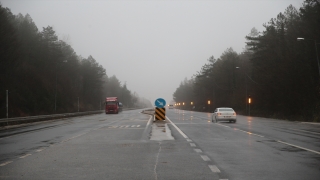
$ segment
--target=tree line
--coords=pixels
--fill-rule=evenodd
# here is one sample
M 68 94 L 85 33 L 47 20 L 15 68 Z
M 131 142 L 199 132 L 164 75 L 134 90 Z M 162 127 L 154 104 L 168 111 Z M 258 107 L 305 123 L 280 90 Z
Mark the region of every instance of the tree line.
M 272 18 L 269 22 L 263 24 L 264 30 L 259 33 L 257 29 L 252 28 L 251 32 L 245 37 L 247 41 L 243 52 L 237 53 L 231 48 L 226 49 L 224 53 L 217 59 L 211 56 L 206 64 L 190 79 L 185 79 L 176 90 L 173 95 L 176 102 L 186 103 L 177 107 L 184 109 L 193 109 L 204 111 L 211 111 L 218 107 L 233 107 L 238 113 L 248 115 L 250 110 L 250 115 L 279 118 L 293 120 L 316 121 L 320 122 L 320 68 L 319 64 L 320 50 L 320 2 L 316 0 L 307 0 L 303 2 L 302 7 L 298 10 L 291 5 L 287 7 L 285 11 L 278 14 L 276 18 Z M 250 96 L 252 103 L 247 102 Z
M 23 15 L 22 14 L 14 15 L 9 9 L 4 7 L 0 4 L 0 90 L 0 102 L 1 107 L 0 118 L 6 118 L 6 99 L 8 93 L 9 117 L 13 117 L 57 113 L 75 112 L 78 111 L 86 111 L 103 109 L 103 104 L 106 96 L 117 96 L 125 107 L 144 107 L 151 106 L 150 102 L 127 89 L 126 83 L 122 84 L 115 76 L 107 77 L 105 68 L 101 65 L 91 56 L 84 58 L 76 54 L 73 48 L 63 40 L 59 40 L 54 30 L 51 26 L 44 27 L 40 32 L 29 14 Z

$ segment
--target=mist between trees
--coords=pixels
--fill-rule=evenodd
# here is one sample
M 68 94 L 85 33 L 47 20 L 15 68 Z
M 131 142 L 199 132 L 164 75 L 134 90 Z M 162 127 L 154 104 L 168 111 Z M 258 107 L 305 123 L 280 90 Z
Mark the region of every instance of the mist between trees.
M 249 106 L 247 101 L 250 95 L 252 102 L 250 105 L 252 115 L 278 118 L 292 120 L 315 121 L 320 121 L 320 71 L 317 58 L 320 53 L 320 2 L 315 0 L 307 0 L 299 10 L 290 5 L 283 13 L 279 13 L 276 18 L 272 18 L 269 22 L 264 24 L 264 32 L 258 32 L 254 27 L 251 31 L 250 34 L 246 36 L 247 44 L 243 52 L 239 54 L 230 47 L 217 59 L 210 57 L 205 65 L 190 79 L 185 79 L 176 90 L 173 95 L 175 102 L 186 103 L 177 107 L 183 109 L 193 109 L 201 111 L 212 111 L 218 107 L 231 107 L 235 109 L 238 114 L 248 115 Z M 298 36 L 306 39 L 303 41 L 297 41 Z M 210 99 L 210 105 L 207 104 Z
M 9 117 L 74 112 L 78 112 L 78 100 L 79 102 L 79 111 L 86 111 L 103 109 L 103 105 L 106 96 L 117 97 L 123 104 L 124 108 L 129 107 L 145 108 L 143 107 L 153 107 L 150 101 L 140 97 L 136 94 L 127 89 L 126 84 L 122 84 L 115 76 L 109 77 L 106 74 L 106 70 L 91 56 L 84 58 L 76 54 L 72 47 L 62 40 L 59 40 L 52 27 L 46 27 L 40 32 L 37 28 L 30 15 L 13 15 L 9 9 L 5 8 L 0 5 L 0 91 L 0 106 L 1 104 L 0 118 L 6 117 L 6 89 L 9 93 Z

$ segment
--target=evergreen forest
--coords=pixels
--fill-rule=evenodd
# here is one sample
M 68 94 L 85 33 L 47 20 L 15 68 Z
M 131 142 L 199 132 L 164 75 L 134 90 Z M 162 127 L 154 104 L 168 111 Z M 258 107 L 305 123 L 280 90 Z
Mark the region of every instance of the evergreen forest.
M 320 67 L 319 63 L 320 51 L 320 2 L 316 0 L 305 0 L 299 10 L 291 5 L 268 22 L 263 24 L 264 29 L 261 33 L 254 27 L 248 35 L 244 36 L 246 40 L 246 45 L 241 53 L 235 52 L 231 47 L 226 49 L 218 58 L 211 56 L 198 72 L 189 79 L 186 78 L 177 88 L 173 95 L 177 108 L 211 112 L 218 107 L 233 107 L 238 114 L 286 119 L 290 120 L 313 121 L 320 122 Z M 248 102 L 250 97 L 251 103 Z
M 104 102 L 106 97 L 118 97 L 119 101 L 123 103 L 124 108 L 142 108 L 152 106 L 149 100 L 141 97 L 137 94 L 130 91 L 125 84 L 120 82 L 115 75 L 108 77 L 105 68 L 99 64 L 97 60 L 91 56 L 85 58 L 78 55 L 70 45 L 64 41 L 59 39 L 53 27 L 49 26 L 39 30 L 30 15 L 13 15 L 10 9 L 3 7 L 0 3 L 0 100 L 0 118 L 6 118 L 7 98 L 8 96 L 8 117 L 15 117 L 74 112 L 81 111 L 90 111 L 103 109 Z

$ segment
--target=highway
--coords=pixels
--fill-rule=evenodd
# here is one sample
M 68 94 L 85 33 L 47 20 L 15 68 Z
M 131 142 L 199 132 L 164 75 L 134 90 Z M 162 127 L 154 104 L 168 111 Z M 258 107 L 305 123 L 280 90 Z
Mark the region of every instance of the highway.
M 69 118 L 58 120 L 41 122 L 23 125 L 18 125 L 0 129 L 0 179 L 156 179 L 197 179 L 232 180 L 243 179 L 247 180 L 260 179 L 320 179 L 320 125 L 244 116 L 238 115 L 237 123 L 211 123 L 211 114 L 207 113 L 168 109 L 166 121 L 174 140 L 151 140 L 153 123 L 150 115 L 140 113 L 141 110 L 124 111 L 118 114 L 100 114 Z

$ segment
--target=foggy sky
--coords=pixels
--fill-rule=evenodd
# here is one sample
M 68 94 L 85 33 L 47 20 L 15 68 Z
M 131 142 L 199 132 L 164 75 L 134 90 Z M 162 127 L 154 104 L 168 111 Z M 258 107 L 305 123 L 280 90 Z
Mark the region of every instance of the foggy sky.
M 3 6 L 9 8 L 15 14 L 30 14 L 38 29 L 42 32 L 42 27 L 53 26 L 59 38 L 70 44 L 78 55 L 86 58 L 91 55 L 105 68 L 108 76 L 116 75 L 122 84 L 126 83 L 128 88 L 132 93 L 136 92 L 139 96 L 147 98 L 153 103 L 156 98 L 164 98 L 168 104 L 172 99 L 172 95 L 181 82 L 186 78 L 190 79 L 207 61 L 210 56 L 218 58 L 227 48 L 231 47 L 240 54 L 245 46 L 245 36 L 249 34 L 252 28 L 256 27 L 260 32 L 264 30 L 263 25 L 283 11 L 291 4 L 297 8 L 301 7 L 303 0 L 238 0 L 176 1 L 172 0 L 160 1 L 145 0 L 133 1 L 63 0 L 40 0 L 36 1 L 26 0 L 0 0 Z

